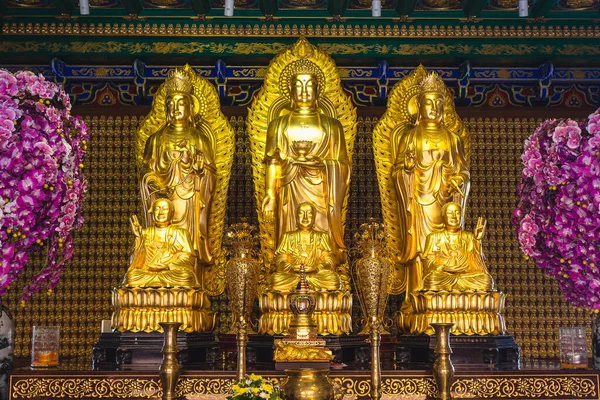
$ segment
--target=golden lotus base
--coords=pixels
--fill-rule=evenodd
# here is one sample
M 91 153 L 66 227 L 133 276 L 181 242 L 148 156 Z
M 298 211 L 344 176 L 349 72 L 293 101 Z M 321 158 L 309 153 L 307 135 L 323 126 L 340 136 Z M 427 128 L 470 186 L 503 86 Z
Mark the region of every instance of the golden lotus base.
M 422 334 L 433 335 L 434 331 L 430 324 L 450 322 L 455 324 L 450 333 L 456 335 L 506 335 L 506 325 L 503 315 L 505 303 L 505 295 L 499 291 L 420 291 L 415 293 L 411 293 L 397 316 L 398 329 L 400 334 Z
M 111 319 L 112 329 L 122 332 L 162 332 L 159 322 L 181 322 L 179 330 L 185 332 L 211 332 L 216 324 L 216 313 L 211 310 L 210 300 L 206 293 L 199 288 L 183 287 L 162 288 L 150 287 L 121 287 L 112 289 L 112 301 L 113 311 Z
M 316 306 L 313 317 L 317 325 L 317 332 L 321 335 L 339 335 L 351 332 L 352 293 L 348 291 L 315 291 L 310 293 L 315 296 Z M 288 335 L 289 325 L 293 318 L 293 314 L 289 307 L 289 296 L 294 292 L 276 292 L 266 291 L 259 295 L 259 306 L 261 313 L 259 324 L 258 333 L 273 335 L 277 334 Z

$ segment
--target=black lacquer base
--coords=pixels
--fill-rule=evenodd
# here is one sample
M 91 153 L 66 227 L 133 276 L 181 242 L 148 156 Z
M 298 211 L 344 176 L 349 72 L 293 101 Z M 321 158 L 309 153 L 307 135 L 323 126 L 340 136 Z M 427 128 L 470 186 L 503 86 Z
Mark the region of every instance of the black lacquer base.
M 93 347 L 92 366 L 93 370 L 121 370 L 158 371 L 162 360 L 163 334 L 156 332 L 148 333 L 112 332 L 101 334 L 99 340 Z M 213 370 L 217 366 L 219 358 L 219 346 L 212 333 L 192 333 L 178 332 L 177 341 L 179 349 L 178 358 L 184 369 L 207 370 Z
M 450 335 L 450 344 L 452 351 L 451 359 L 456 370 L 479 370 L 483 369 L 494 370 L 518 370 L 520 366 L 520 349 L 512 336 L 505 335 L 493 336 L 474 336 Z M 435 360 L 435 350 L 436 340 L 435 336 L 421 335 L 410 336 L 400 334 L 397 338 L 396 363 L 397 369 L 431 369 Z

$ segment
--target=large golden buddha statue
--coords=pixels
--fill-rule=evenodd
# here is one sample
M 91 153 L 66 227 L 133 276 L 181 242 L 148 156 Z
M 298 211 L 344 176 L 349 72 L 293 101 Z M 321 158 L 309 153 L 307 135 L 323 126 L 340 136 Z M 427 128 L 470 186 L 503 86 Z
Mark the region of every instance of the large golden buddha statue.
M 120 331 L 149 332 L 162 330 L 158 322 L 182 322 L 180 329 L 189 332 L 209 331 L 213 329 L 216 315 L 210 308 L 209 295 L 220 295 L 224 289 L 224 255 L 221 251 L 225 206 L 234 148 L 234 132 L 226 117 L 222 114 L 217 92 L 209 83 L 194 72 L 190 65 L 170 71 L 168 77 L 155 94 L 150 114 L 143 120 L 138 131 L 137 146 L 140 191 L 147 228 L 143 229 L 135 216 L 131 221 L 136 240 L 136 250 L 122 287 L 113 289 L 113 306 L 112 327 Z
M 435 72 L 429 73 L 421 65 L 392 88 L 386 112 L 373 130 L 375 159 L 385 224 L 389 235 L 388 246 L 392 254 L 396 255 L 395 264 L 391 275 L 390 294 L 406 294 L 398 318 L 398 327 L 400 333 L 434 333 L 428 325 L 432 322 L 457 320 L 453 333 L 496 333 L 504 331 L 501 313 L 504 306 L 504 295 L 494 291 L 490 274 L 478 274 L 486 268 L 477 267 L 477 251 L 470 249 L 479 243 L 462 230 L 463 215 L 470 186 L 469 160 L 470 156 L 470 143 L 468 133 L 455 111 L 452 94 Z M 464 296 L 486 297 L 484 290 L 488 291 L 492 300 L 481 310 L 473 310 L 472 314 L 453 308 L 456 303 L 464 304 Z M 433 291 L 450 291 L 452 295 L 443 297 L 455 300 L 431 301 Z M 453 213 L 452 222 L 458 226 L 449 226 L 447 212 Z M 429 306 L 443 304 L 442 308 L 434 310 Z M 453 241 L 443 244 L 442 240 L 450 237 Z M 449 234 L 457 229 L 461 231 L 460 235 Z M 477 275 L 468 275 L 466 271 L 477 271 Z M 432 242 L 443 246 L 440 250 Z M 439 266 L 447 262 L 445 269 Z M 479 225 L 477 232 L 484 229 Z
M 491 291 L 494 287 L 494 282 L 486 267 L 482 251 L 481 243 L 485 230 L 486 224 L 480 216 L 473 233 L 461 230 L 461 206 L 454 202 L 448 202 L 442 208 L 442 213 L 444 220 L 445 228 L 431 233 L 427 237 L 423 252 L 421 256 L 424 272 L 422 290 L 468 291 L 472 290 Z
M 195 272 L 195 261 L 196 255 L 188 231 L 172 224 L 174 209 L 173 203 L 167 199 L 156 199 L 153 204 L 151 210 L 154 221 L 153 225 L 143 229 L 136 216 L 132 216 L 130 221 L 136 240 L 133 260 L 128 270 L 123 283 L 125 286 L 138 287 L 161 287 L 182 286 L 195 287 L 199 286 Z
M 259 286 L 262 315 L 259 332 L 277 334 L 287 331 L 287 290 L 292 284 L 292 275 L 286 275 L 282 267 L 282 255 L 301 254 L 303 244 L 294 241 L 308 233 L 297 227 L 302 223 L 297 221 L 299 206 L 305 202 L 311 205 L 313 238 L 327 236 L 328 240 L 321 239 L 319 246 L 330 246 L 326 270 L 339 272 L 341 287 L 337 290 L 325 273 L 313 277 L 312 286 L 332 293 L 321 296 L 336 296 L 334 309 L 315 314 L 324 316 L 318 322 L 320 334 L 349 332 L 350 316 L 345 311 L 351 302 L 346 249 L 343 239 L 354 137 L 356 133 L 356 111 L 347 95 L 343 92 L 336 66 L 331 58 L 301 38 L 298 42 L 275 57 L 267 70 L 264 85 L 252 104 L 247 121 L 253 157 L 253 170 L 258 211 L 263 261 Z

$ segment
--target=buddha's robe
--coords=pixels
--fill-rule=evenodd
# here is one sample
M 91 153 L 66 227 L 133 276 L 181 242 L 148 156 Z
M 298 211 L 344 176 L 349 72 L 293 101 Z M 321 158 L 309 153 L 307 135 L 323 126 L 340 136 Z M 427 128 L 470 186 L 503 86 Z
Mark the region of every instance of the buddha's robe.
M 470 176 L 467 166 L 462 139 L 449 131 L 442 124 L 434 136 L 422 126 L 418 125 L 412 128 L 397 131 L 393 136 L 394 165 L 392 174 L 398 201 L 398 209 L 399 223 L 402 228 L 402 234 L 399 243 L 403 244 L 398 255 L 400 263 L 407 265 L 407 293 L 413 292 L 422 284 L 423 274 L 419 263 L 412 262 L 418 252 L 422 253 L 426 238 L 431 233 L 444 228 L 444 222 L 441 210 L 444 204 L 454 200 L 464 208 L 470 184 Z M 450 178 L 459 175 L 464 179 L 463 191 L 465 196 L 452 189 Z M 414 162 L 407 155 L 413 153 Z

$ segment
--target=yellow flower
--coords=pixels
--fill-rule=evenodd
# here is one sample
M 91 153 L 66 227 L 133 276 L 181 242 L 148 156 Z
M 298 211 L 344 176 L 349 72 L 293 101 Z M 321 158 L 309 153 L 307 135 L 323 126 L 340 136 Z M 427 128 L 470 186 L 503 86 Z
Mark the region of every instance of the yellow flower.
M 234 394 L 235 396 L 239 396 L 244 394 L 247 393 L 247 389 L 245 388 L 241 388 L 238 386 L 234 388 Z
M 273 386 L 270 384 L 266 383 L 262 385 L 262 389 L 266 392 L 270 394 L 273 390 Z
M 257 381 L 262 379 L 262 376 L 258 375 L 256 375 L 253 373 L 248 376 L 252 381 Z
M 260 393 L 261 389 L 259 388 L 252 388 L 252 391 L 254 395 L 258 395 Z

